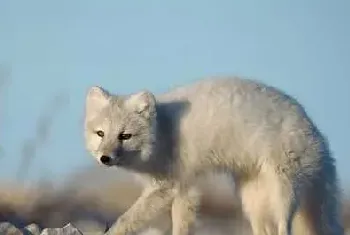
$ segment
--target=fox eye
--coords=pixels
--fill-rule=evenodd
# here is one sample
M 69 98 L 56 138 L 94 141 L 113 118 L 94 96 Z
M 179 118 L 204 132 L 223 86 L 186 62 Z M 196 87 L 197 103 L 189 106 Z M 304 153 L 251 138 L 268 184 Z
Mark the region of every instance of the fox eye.
M 104 138 L 104 132 L 100 130 L 96 132 L 97 135 L 102 138 L 103 136 Z
M 130 134 L 120 133 L 118 137 L 118 139 L 122 141 L 123 140 L 127 140 L 131 138 L 133 136 Z

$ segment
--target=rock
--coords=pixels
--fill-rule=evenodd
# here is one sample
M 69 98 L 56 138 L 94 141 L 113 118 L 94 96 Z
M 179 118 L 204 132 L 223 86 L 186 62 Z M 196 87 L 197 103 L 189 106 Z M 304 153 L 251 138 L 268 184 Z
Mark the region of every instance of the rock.
M 23 234 L 20 229 L 16 228 L 15 226 L 8 222 L 1 222 L 0 225 L 0 234 L 3 235 L 23 235 Z
M 85 235 L 101 235 L 105 234 L 106 231 L 108 227 L 107 228 L 107 224 L 104 225 L 98 222 L 91 220 L 83 220 L 75 222 L 74 221 L 74 226 L 82 233 Z
M 41 230 L 38 225 L 33 223 L 34 224 L 31 224 L 27 226 L 23 229 L 23 233 L 30 235 L 40 235 L 41 231 Z
M 44 229 L 40 235 L 83 235 L 79 230 L 70 223 L 67 224 L 67 225 L 62 228 L 48 228 Z

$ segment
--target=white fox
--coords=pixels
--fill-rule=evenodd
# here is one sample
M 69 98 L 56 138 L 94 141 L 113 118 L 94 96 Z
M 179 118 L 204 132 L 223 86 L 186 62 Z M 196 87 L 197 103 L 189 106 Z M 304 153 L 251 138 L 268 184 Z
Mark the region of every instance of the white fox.
M 163 212 L 171 211 L 173 235 L 183 235 L 194 234 L 194 224 L 196 217 L 196 209 L 200 202 L 200 195 L 195 186 L 196 179 L 206 173 L 221 170 L 232 175 L 245 214 L 250 223 L 254 235 L 272 234 L 285 235 L 343 235 L 344 231 L 340 217 L 340 196 L 335 161 L 331 155 L 327 141 L 306 113 L 304 109 L 296 100 L 275 88 L 254 80 L 233 77 L 204 79 L 187 86 L 176 88 L 164 94 L 156 96 L 147 90 L 127 95 L 113 95 L 103 88 L 96 86 L 90 88 L 87 94 L 85 112 L 85 135 L 87 148 L 100 163 L 109 166 L 116 166 L 128 169 L 149 179 L 149 184 L 139 198 L 118 220 L 109 232 L 114 235 L 123 235 L 138 231 Z

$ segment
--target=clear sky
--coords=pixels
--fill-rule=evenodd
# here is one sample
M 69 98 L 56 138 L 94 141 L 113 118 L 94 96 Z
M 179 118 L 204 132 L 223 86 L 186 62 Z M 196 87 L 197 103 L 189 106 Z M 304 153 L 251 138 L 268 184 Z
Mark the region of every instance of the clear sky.
M 128 93 L 145 88 L 158 93 L 166 90 L 170 87 L 185 84 L 192 80 L 211 75 L 242 75 L 255 78 L 280 88 L 294 96 L 302 103 L 321 130 L 327 135 L 337 161 L 340 177 L 343 182 L 350 183 L 350 144 L 349 140 L 350 126 L 350 0 L 296 0 L 292 1 L 270 0 L 212 0 L 172 1 L 150 0 L 146 1 L 88 0 L 62 0 L 58 1 L 36 0 L 0 0 L 0 64 L 5 68 L 12 67 L 11 79 L 1 91 L 0 122 L 1 169 L 0 179 L 14 179 L 23 155 L 21 147 L 36 135 L 36 122 L 42 113 L 55 111 L 51 129 L 47 141 L 32 160 L 28 180 L 35 180 L 44 175 L 59 180 L 81 167 L 97 163 L 87 153 L 83 142 L 82 119 L 86 89 L 91 85 L 102 85 L 114 92 Z M 52 103 L 55 95 L 61 95 L 68 102 L 59 108 Z M 26 154 L 32 153 L 27 149 Z

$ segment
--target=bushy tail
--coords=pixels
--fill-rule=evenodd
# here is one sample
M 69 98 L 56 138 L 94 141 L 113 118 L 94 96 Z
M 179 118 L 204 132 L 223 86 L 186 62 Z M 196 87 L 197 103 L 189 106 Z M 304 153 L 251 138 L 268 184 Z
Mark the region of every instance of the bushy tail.
M 299 210 L 297 211 L 292 225 L 293 231 L 293 235 L 344 235 L 344 230 L 341 215 L 341 198 L 334 160 L 330 156 L 323 165 L 324 168 L 320 171 L 319 177 L 315 178 L 302 199 Z

